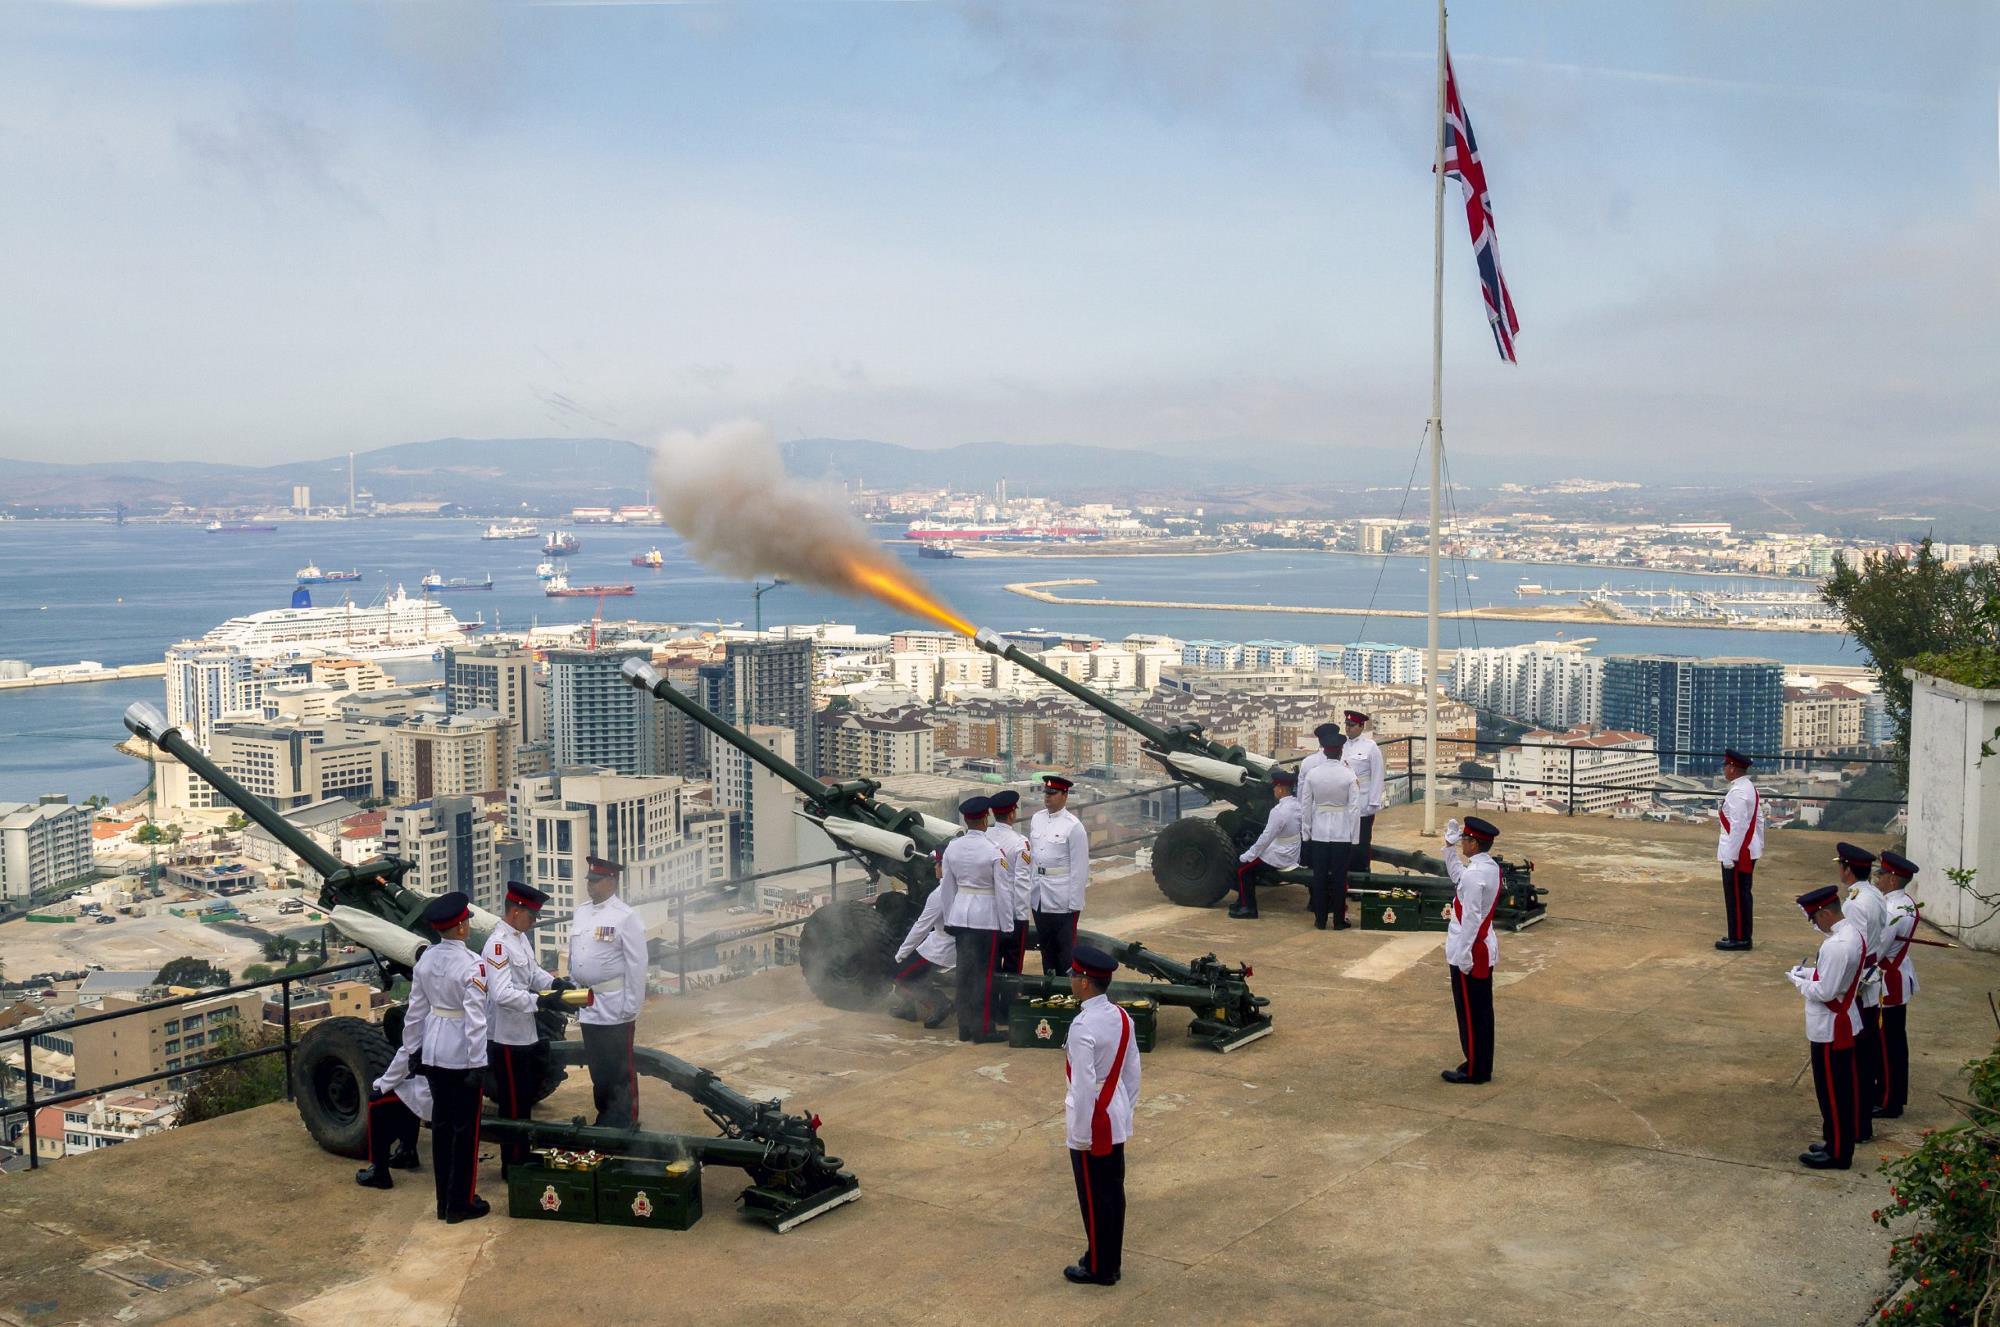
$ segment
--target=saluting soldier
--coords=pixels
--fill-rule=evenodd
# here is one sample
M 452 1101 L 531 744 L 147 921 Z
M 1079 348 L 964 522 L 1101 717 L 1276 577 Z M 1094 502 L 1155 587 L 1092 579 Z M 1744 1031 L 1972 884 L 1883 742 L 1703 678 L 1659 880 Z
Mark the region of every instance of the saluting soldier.
M 1294 793 L 1297 777 L 1291 770 L 1274 769 L 1271 778 L 1277 799 L 1258 839 L 1239 857 L 1237 901 L 1228 908 L 1228 916 L 1235 919 L 1255 919 L 1259 916 L 1256 891 L 1258 875 L 1265 870 L 1285 870 L 1299 866 L 1302 848 L 1302 808 Z
M 465 893 L 454 890 L 429 902 L 420 917 L 441 939 L 423 951 L 414 967 L 404 1025 L 403 1048 L 409 1052 L 409 1062 L 426 1079 L 433 1101 L 433 1159 L 437 1218 L 452 1223 L 484 1217 L 490 1207 L 476 1192 L 478 1130 L 487 1044 L 487 993 L 483 961 L 465 946 L 472 916 Z
M 1872 880 L 1875 856 L 1852 844 L 1841 843 L 1836 846 L 1844 895 L 1843 914 L 1859 929 L 1864 945 L 1863 970 L 1856 1003 L 1860 1019 L 1854 1054 L 1859 1107 L 1856 1141 L 1865 1142 L 1873 1138 L 1873 1107 L 1880 1099 L 1881 1048 L 1879 1036 L 1882 977 L 1879 969 L 1888 923 L 1887 902 Z
M 1874 1118 L 1900 1118 L 1907 1102 L 1909 1083 L 1907 1016 L 1909 999 L 1918 991 L 1918 980 L 1910 955 L 1920 914 L 1918 906 L 1907 890 L 1919 867 L 1900 852 L 1884 851 L 1879 859 L 1879 874 L 1888 891 L 1885 896 L 1887 919 L 1879 968 L 1883 977 L 1880 1022 L 1881 1071 L 1879 1096 L 1871 1104 Z
M 365 1120 L 370 1165 L 357 1171 L 356 1184 L 385 1190 L 394 1188 L 390 1170 L 413 1170 L 421 1168 L 416 1146 L 421 1124 L 432 1119 L 432 1101 L 426 1081 L 410 1072 L 410 1051 L 399 1045 L 386 1071 L 373 1082 Z
M 1000 971 L 1015 974 L 1022 972 L 1031 911 L 1032 875 L 1029 841 L 1014 827 L 1021 795 L 1011 788 L 992 794 L 989 798 L 991 822 L 986 834 L 1001 848 L 1006 861 L 1005 879 L 1010 891 L 1010 904 L 1014 921 L 1012 933 L 1002 936 Z
M 1364 800 L 1358 836 L 1350 864 L 1350 871 L 1368 871 L 1372 864 L 1372 831 L 1376 815 L 1386 805 L 1384 760 L 1379 745 L 1368 729 L 1370 717 L 1366 712 L 1348 708 L 1343 714 L 1345 743 L 1341 758 L 1355 774 L 1363 790 Z
M 1089 846 L 1087 830 L 1067 805 L 1073 782 L 1053 773 L 1043 778 L 1043 808 L 1032 815 L 1028 837 L 1032 890 L 1031 906 L 1044 973 L 1068 973 L 1081 913 L 1084 907 L 1089 875 Z
M 573 985 L 568 979 L 555 977 L 539 965 L 531 935 L 548 894 L 522 882 L 507 883 L 503 919 L 493 927 L 481 951 L 487 970 L 489 1002 L 489 1061 L 498 1083 L 497 1115 L 505 1119 L 529 1119 L 544 1075 L 548 1051 L 535 1017 L 539 1009 L 558 1005 L 559 993 Z M 528 1144 L 510 1139 L 501 1143 L 502 1173 L 528 1157 Z
M 1798 896 L 1796 903 L 1823 937 L 1814 963 L 1793 968 L 1787 975 L 1803 997 L 1806 1032 L 1815 1092 L 1822 1120 L 1822 1140 L 1799 1156 L 1800 1163 L 1811 1168 L 1850 1169 L 1859 1123 L 1859 1101 L 1853 1049 L 1860 1022 L 1855 1000 L 1862 974 L 1864 946 L 1857 924 L 1842 916 L 1840 887 L 1828 884 Z
M 1006 1040 L 1006 1033 L 995 1026 L 1005 1018 L 996 981 L 1002 935 L 1012 938 L 1014 928 L 1011 895 L 1003 852 L 985 833 L 990 812 L 989 799 L 979 795 L 962 801 L 958 810 L 969 832 L 947 842 L 941 856 L 938 905 L 946 928 L 956 941 L 957 1011 L 959 1040 L 983 1043 Z
M 1442 1080 L 1454 1084 L 1480 1084 L 1490 1081 L 1494 1056 L 1493 974 L 1498 960 L 1498 939 L 1491 926 L 1500 895 L 1501 873 L 1489 852 L 1499 830 L 1480 817 L 1467 817 L 1463 823 L 1448 820 L 1444 835 L 1447 850 L 1444 861 L 1455 888 L 1445 945 L 1463 1060 L 1458 1068 L 1441 1071 Z
M 890 1006 L 892 1016 L 912 1021 L 920 1020 L 926 1028 L 939 1028 L 955 1009 L 954 998 L 936 989 L 944 974 L 952 972 L 956 965 L 956 940 L 942 926 L 944 893 L 941 887 L 932 890 L 894 957 L 896 969 L 891 980 L 898 997 Z
M 1728 934 L 1714 944 L 1718 950 L 1732 951 L 1752 949 L 1753 923 L 1752 887 L 1755 865 L 1765 846 L 1760 794 L 1748 774 L 1752 761 L 1731 747 L 1723 754 L 1723 773 L 1729 781 L 1719 812 L 1719 838 L 1717 856 L 1720 865 Z
M 1330 725 L 1323 725 L 1323 760 L 1301 775 L 1299 796 L 1303 824 L 1310 842 L 1306 849 L 1311 870 L 1311 905 L 1317 929 L 1327 929 L 1329 913 L 1336 931 L 1351 928 L 1347 915 L 1347 878 L 1353 849 L 1359 837 L 1365 795 L 1358 779 L 1342 758 L 1346 737 Z
M 571 979 L 593 991 L 593 1002 L 579 1014 L 585 1060 L 592 1082 L 596 1127 L 633 1128 L 638 1124 L 637 1076 L 633 1053 L 636 1020 L 644 1001 L 648 956 L 643 922 L 618 894 L 624 867 L 615 861 L 593 856 L 588 858 L 587 901 L 572 914 L 568 966 Z
M 1105 995 L 1118 965 L 1111 956 L 1090 946 L 1078 946 L 1072 955 L 1071 992 L 1081 1006 L 1066 1035 L 1066 1139 L 1088 1246 L 1082 1258 L 1063 1272 L 1072 1283 L 1113 1285 L 1121 1278 L 1125 1209 L 1125 1146 L 1131 1136 L 1142 1076 L 1133 1022 L 1128 1012 L 1112 1003 Z

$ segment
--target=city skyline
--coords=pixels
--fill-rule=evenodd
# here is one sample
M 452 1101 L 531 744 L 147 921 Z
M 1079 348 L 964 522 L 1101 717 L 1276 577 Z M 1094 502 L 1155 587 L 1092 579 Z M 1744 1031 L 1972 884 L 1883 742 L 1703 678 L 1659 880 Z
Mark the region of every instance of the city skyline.
M 168 455 L 267 463 L 432 435 L 653 435 L 748 412 L 783 436 L 869 436 L 925 447 L 987 438 L 1167 448 L 1250 441 L 1317 458 L 1414 445 L 1424 414 L 1429 302 L 1429 16 L 1419 7 L 1270 5 L 1208 7 L 870 5 L 540 7 L 13 6 L 0 20 L 0 155 L 19 185 L 0 268 L 15 296 L 0 323 L 23 382 L 0 418 L 0 456 L 102 460 Z M 1494 6 L 1454 16 L 1454 62 L 1483 147 L 1522 329 L 1518 370 L 1494 360 L 1461 231 L 1446 234 L 1446 418 L 1463 454 L 1590 457 L 1672 447 L 1680 463 L 1862 471 L 1889 446 L 1911 464 L 1940 463 L 1978 443 L 1999 402 L 1977 349 L 1995 292 L 1990 265 L 1962 263 L 1995 213 L 1990 65 L 2000 37 L 1991 14 L 1927 11 L 1917 25 L 1855 5 L 1815 11 L 1810 29 L 1782 14 L 1686 4 L 1555 16 L 1537 6 Z

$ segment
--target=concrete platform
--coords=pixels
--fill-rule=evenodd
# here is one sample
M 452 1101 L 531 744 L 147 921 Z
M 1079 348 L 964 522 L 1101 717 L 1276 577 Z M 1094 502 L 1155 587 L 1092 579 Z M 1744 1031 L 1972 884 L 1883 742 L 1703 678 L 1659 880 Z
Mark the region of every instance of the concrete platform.
M 1277 1034 L 1225 1058 L 1182 1042 L 1183 1014 L 1166 1011 L 1132 1146 L 1126 1278 L 1114 1290 L 1068 1286 L 1058 1272 L 1083 1246 L 1062 1140 L 1060 1054 L 972 1046 L 886 1018 L 824 1009 L 791 971 L 648 1007 L 640 1039 L 716 1069 L 735 1087 L 823 1115 L 825 1137 L 862 1181 L 863 1199 L 779 1237 L 734 1215 L 739 1172 L 706 1173 L 707 1219 L 686 1234 L 489 1220 L 450 1228 L 433 1221 L 427 1171 L 387 1194 L 355 1188 L 350 1164 L 317 1151 L 289 1107 L 274 1106 L 0 1180 L 0 1323 L 257 1324 L 1027 1322 L 1081 1312 L 1126 1323 L 1503 1324 L 1600 1322 L 1858 1324 L 1887 1284 L 1886 1239 L 1868 1220 L 1887 1190 L 1872 1165 L 1953 1116 L 1937 1096 L 1996 1035 L 1985 1001 L 2000 963 L 1974 951 L 1917 950 L 1924 988 L 1912 1011 L 1913 1107 L 1845 1174 L 1805 1172 L 1793 1158 L 1817 1132 L 1797 997 L 1781 974 L 1814 944 L 1789 895 L 1832 877 L 1832 835 L 1776 832 L 1759 878 L 1760 948 L 1746 955 L 1712 950 L 1722 922 L 1710 831 L 1579 818 L 1503 817 L 1503 848 L 1535 859 L 1554 906 L 1546 923 L 1502 939 L 1495 1083 L 1451 1088 L 1436 1073 L 1458 1060 L 1439 937 L 1312 931 L 1300 890 L 1271 890 L 1260 923 L 1166 906 L 1149 880 L 1127 875 L 1094 884 L 1087 924 L 1186 957 L 1210 951 L 1255 964 L 1254 988 L 1273 999 Z M 647 1082 L 642 1111 L 650 1127 L 706 1131 L 690 1102 Z M 1413 811 L 1384 815 L 1384 842 L 1415 843 Z M 573 1081 L 555 1098 L 555 1114 L 580 1110 L 587 1094 Z M 502 1205 L 497 1163 L 488 1162 L 484 1188 Z

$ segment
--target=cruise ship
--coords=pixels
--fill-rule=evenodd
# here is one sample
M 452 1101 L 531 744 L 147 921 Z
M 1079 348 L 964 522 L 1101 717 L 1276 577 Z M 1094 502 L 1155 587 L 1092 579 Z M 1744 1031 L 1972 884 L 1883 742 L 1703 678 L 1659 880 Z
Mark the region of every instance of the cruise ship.
M 410 597 L 399 584 L 393 593 L 376 603 L 276 608 L 232 618 L 209 631 L 201 641 L 206 646 L 237 646 L 251 653 L 276 652 L 301 646 L 319 646 L 342 651 L 370 652 L 435 647 L 464 640 L 464 633 L 482 624 L 463 622 L 446 606 L 421 597 Z

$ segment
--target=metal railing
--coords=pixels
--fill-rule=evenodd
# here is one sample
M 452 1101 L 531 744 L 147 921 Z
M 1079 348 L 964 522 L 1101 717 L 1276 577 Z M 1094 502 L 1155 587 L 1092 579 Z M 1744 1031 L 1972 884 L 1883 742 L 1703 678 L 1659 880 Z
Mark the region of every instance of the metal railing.
M 1583 748 L 1564 743 L 1535 743 L 1498 739 L 1439 736 L 1439 749 L 1501 750 L 1518 748 L 1567 751 L 1567 774 L 1558 778 L 1501 777 L 1497 761 L 1488 775 L 1466 775 L 1455 760 L 1434 771 L 1441 785 L 1450 782 L 1563 789 L 1567 815 L 1577 815 L 1577 793 L 1600 794 L 1638 793 L 1687 797 L 1719 796 L 1724 789 L 1718 775 L 1673 775 L 1680 779 L 1716 779 L 1716 786 L 1697 788 L 1658 782 L 1605 782 L 1592 776 L 1597 772 L 1588 764 L 1579 766 L 1579 758 L 1614 759 L 1621 755 L 1651 755 L 1658 759 L 1721 760 L 1722 751 L 1682 749 L 1653 745 Z M 1404 800 L 1414 801 L 1421 797 L 1421 782 L 1429 772 L 1415 763 L 1415 748 L 1423 739 L 1412 734 L 1379 741 L 1385 752 L 1385 780 L 1404 787 Z M 1760 766 L 1897 766 L 1896 757 L 1849 754 L 1819 756 L 1793 751 L 1774 753 L 1743 752 Z M 1790 800 L 1899 807 L 1907 805 L 1907 796 L 1888 798 L 1851 796 L 1845 789 L 1825 793 L 1790 796 Z M 1403 755 L 1401 772 L 1388 770 L 1387 747 L 1401 746 Z
M 84 1016 L 60 1023 L 0 1033 L 0 1047 L 18 1041 L 22 1049 L 23 1105 L 8 1106 L 0 1102 L 0 1127 L 12 1116 L 26 1114 L 29 1169 L 39 1169 L 38 1111 L 127 1089 L 275 1054 L 284 1056 L 286 1101 L 294 1099 L 292 1062 L 295 1045 L 291 1015 L 293 984 L 362 967 L 377 967 L 373 958 L 351 960 L 301 973 L 285 974 L 169 998 L 129 1008 Z M 281 1040 L 275 1044 L 193 1061 L 175 1068 L 37 1098 L 33 1065 L 34 1039 L 53 1032 L 69 1033 L 79 1028 L 272 987 L 282 988 Z

